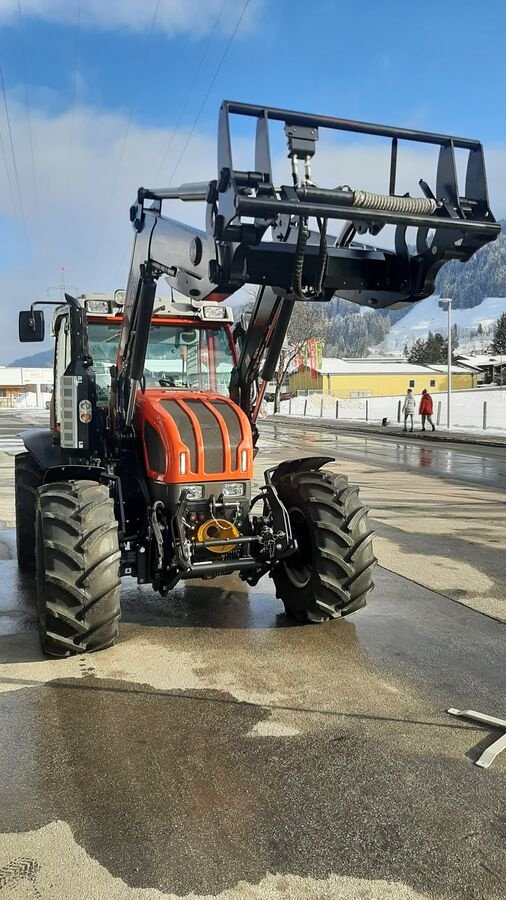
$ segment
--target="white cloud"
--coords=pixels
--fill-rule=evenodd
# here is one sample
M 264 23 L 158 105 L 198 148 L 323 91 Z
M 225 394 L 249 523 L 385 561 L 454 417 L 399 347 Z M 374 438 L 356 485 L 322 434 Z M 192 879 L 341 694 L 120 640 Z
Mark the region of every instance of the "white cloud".
M 133 234 L 129 220 L 129 208 L 140 185 L 151 186 L 172 133 L 170 129 L 142 128 L 132 123 L 121 164 L 118 170 L 127 124 L 127 116 L 101 113 L 93 109 L 79 108 L 75 110 L 72 161 L 69 179 L 69 159 L 71 116 L 69 112 L 54 118 L 32 111 L 32 128 L 35 156 L 38 205 L 35 198 L 25 110 L 10 99 L 9 105 L 23 204 L 32 250 L 34 278 L 28 264 L 23 231 L 14 213 L 5 168 L 0 160 L 0 216 L 5 218 L 1 228 L 0 265 L 2 272 L 0 287 L 0 363 L 23 354 L 23 348 L 16 344 L 16 311 L 37 297 L 45 298 L 47 286 L 59 284 L 61 267 L 65 266 L 67 282 L 82 291 L 106 291 L 123 285 L 127 277 Z M 206 180 L 216 176 L 216 137 L 195 133 L 179 166 L 177 180 Z M 167 204 L 170 215 L 205 229 L 204 204 Z M 166 181 L 186 138 L 186 131 L 176 134 L 162 182 Z M 0 120 L 0 126 L 7 149 L 5 122 Z M 11 182 L 16 188 L 11 163 Z
M 81 0 L 80 22 L 82 27 L 94 27 L 106 30 L 124 29 L 140 33 L 150 28 L 157 0 Z M 170 35 L 186 33 L 199 37 L 212 30 L 223 5 L 223 0 L 160 0 L 155 26 Z M 32 17 L 54 23 L 75 26 L 77 13 L 77 0 L 22 0 L 22 13 L 24 20 Z M 0 0 L 0 23 L 18 21 L 18 0 Z M 232 0 L 220 19 L 220 29 L 227 33 L 235 27 L 239 11 Z M 242 33 L 252 26 L 260 0 L 253 0 L 249 5 L 241 25 Z
M 35 200 L 25 107 L 11 94 L 8 99 L 24 207 L 32 249 L 36 289 L 28 266 L 22 232 L 14 217 L 5 170 L 0 156 L 0 363 L 24 354 L 25 348 L 17 344 L 17 310 L 46 295 L 46 287 L 59 283 L 61 266 L 65 266 L 67 282 L 82 291 L 107 291 L 124 285 L 127 277 L 133 234 L 127 213 L 140 185 L 151 186 L 172 134 L 172 128 L 147 128 L 132 122 L 122 161 L 119 166 L 128 117 L 78 105 L 75 111 L 72 162 L 69 180 L 70 112 L 55 116 L 32 107 L 32 124 L 38 193 L 38 207 Z M 315 180 L 327 187 L 345 183 L 370 190 L 385 190 L 385 153 L 376 146 L 369 148 L 352 137 L 349 144 L 341 136 L 338 143 L 326 146 L 322 136 L 314 163 Z M 185 152 L 176 177 L 177 182 L 205 180 L 216 177 L 216 132 L 196 132 Z M 495 215 L 506 215 L 505 148 L 495 147 L 487 154 L 491 203 Z M 400 168 L 400 188 L 414 190 L 420 177 L 434 179 L 429 159 L 421 148 L 410 152 Z M 204 229 L 205 204 L 167 204 L 167 214 Z M 185 142 L 187 132 L 176 133 L 167 165 L 158 182 L 166 183 Z M 242 168 L 253 167 L 253 146 L 243 138 L 234 163 Z M 289 167 L 281 144 L 275 144 L 276 168 L 285 183 L 289 180 Z M 8 151 L 6 124 L 0 115 L 0 129 Z

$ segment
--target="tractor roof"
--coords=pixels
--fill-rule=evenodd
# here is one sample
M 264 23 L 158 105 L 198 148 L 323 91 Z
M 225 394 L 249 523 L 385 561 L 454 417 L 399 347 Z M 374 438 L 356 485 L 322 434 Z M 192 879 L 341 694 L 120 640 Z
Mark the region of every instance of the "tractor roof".
M 153 317 L 167 318 L 172 316 L 179 319 L 191 318 L 212 321 L 233 322 L 233 313 L 231 308 L 215 301 L 199 301 L 181 296 L 172 298 L 156 297 L 154 306 Z M 86 309 L 87 318 L 91 320 L 95 317 L 102 317 L 106 315 L 114 315 L 121 316 L 124 302 L 125 290 L 117 290 L 112 293 L 87 293 L 80 295 L 77 299 Z M 55 316 L 61 315 L 64 305 L 57 309 Z

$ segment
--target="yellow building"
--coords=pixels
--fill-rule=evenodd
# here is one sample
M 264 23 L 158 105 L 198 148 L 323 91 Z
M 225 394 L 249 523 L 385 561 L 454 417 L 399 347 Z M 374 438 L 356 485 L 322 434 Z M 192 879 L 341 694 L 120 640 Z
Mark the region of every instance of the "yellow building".
M 408 388 L 412 388 L 415 394 L 420 394 L 423 388 L 435 393 L 447 390 L 447 366 L 423 366 L 388 360 L 337 359 L 324 357 L 320 368 L 313 375 L 307 366 L 291 374 L 289 378 L 290 390 L 291 394 L 317 392 L 343 399 L 366 397 L 396 396 L 405 394 Z M 453 390 L 473 388 L 477 386 L 477 373 L 459 366 L 452 365 L 452 386 Z

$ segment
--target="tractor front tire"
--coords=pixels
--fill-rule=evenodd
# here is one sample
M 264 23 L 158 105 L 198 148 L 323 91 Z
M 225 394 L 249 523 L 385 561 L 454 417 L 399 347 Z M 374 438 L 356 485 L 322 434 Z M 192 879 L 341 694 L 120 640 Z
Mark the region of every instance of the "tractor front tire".
M 120 612 L 120 595 L 118 530 L 112 501 L 107 487 L 91 480 L 50 483 L 40 487 L 37 494 L 36 535 L 36 570 L 39 631 L 43 651 L 49 655 L 58 657 L 101 650 L 114 644 L 118 636 Z
M 15 456 L 15 505 L 16 527 L 16 544 L 18 565 L 21 572 L 30 573 L 35 572 L 35 527 L 37 492 L 43 481 L 43 473 L 30 452 L 24 452 Z
M 296 472 L 282 476 L 275 484 L 280 498 L 287 510 L 298 548 L 294 554 L 278 562 L 272 571 L 277 596 L 284 604 L 287 613 L 302 623 L 315 623 L 348 615 L 365 606 L 368 594 L 373 587 L 372 574 L 376 561 L 372 545 L 373 533 L 368 524 L 367 509 L 358 496 L 358 487 L 349 485 L 346 477 L 319 470 Z

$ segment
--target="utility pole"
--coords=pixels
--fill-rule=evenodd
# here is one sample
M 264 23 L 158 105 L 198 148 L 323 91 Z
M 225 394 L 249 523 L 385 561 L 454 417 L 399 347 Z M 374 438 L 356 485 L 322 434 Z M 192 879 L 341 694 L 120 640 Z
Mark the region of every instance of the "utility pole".
M 447 306 L 448 316 L 448 343 L 447 372 L 447 428 L 451 430 L 451 424 L 452 420 L 451 413 L 452 389 L 452 373 L 451 369 L 452 365 L 452 318 L 451 313 L 453 300 L 450 298 L 441 298 L 438 304 L 442 307 Z
M 51 292 L 57 291 L 60 295 L 62 303 L 65 303 L 65 294 L 68 287 L 73 293 L 77 295 L 78 289 L 75 285 L 66 285 L 65 280 L 65 268 L 63 265 L 61 268 L 61 273 L 60 284 L 56 286 L 49 286 L 46 291 L 47 297 L 51 296 Z

